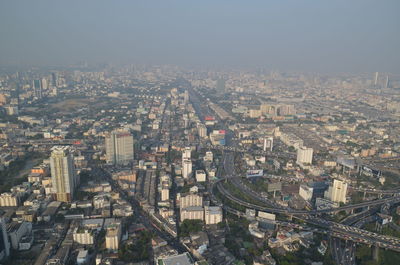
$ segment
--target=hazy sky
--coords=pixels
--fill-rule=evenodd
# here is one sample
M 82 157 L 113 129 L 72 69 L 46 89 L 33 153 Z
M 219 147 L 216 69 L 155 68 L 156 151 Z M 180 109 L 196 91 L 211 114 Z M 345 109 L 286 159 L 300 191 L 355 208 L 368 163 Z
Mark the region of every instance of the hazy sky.
M 390 71 L 396 73 L 400 73 L 400 0 L 261 0 L 257 1 L 233 0 L 142 0 L 111 0 L 107 1 L 97 0 L 58 1 L 54 0 L 0 0 L 0 65 L 25 64 L 38 65 L 75 63 L 79 61 L 97 62 L 196 65 L 202 66 L 259 67 L 291 71 L 356 72 Z

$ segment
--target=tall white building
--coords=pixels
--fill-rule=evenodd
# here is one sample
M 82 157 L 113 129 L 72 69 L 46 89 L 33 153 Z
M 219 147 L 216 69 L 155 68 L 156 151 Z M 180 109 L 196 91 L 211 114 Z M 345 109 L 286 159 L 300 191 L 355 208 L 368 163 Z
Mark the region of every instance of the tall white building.
M 186 160 L 190 160 L 191 158 L 191 147 L 185 147 L 185 148 L 182 153 L 182 161 Z
M 52 151 L 50 158 L 51 174 L 53 191 L 55 195 L 57 201 L 67 202 L 71 202 L 73 198 L 75 188 L 78 184 L 78 179 L 75 173 L 74 162 L 73 155 L 69 146 L 55 146 L 51 149 Z
M 348 184 L 340 180 L 335 179 L 333 182 L 333 183 L 324 194 L 325 197 L 333 202 L 341 203 L 339 202 L 346 203 L 346 199 Z
M 205 153 L 204 160 L 204 161 L 213 162 L 213 155 L 212 151 L 208 151 Z
M 161 191 L 161 201 L 168 201 L 169 199 L 169 188 L 165 188 L 163 187 Z
M 204 220 L 204 211 L 203 207 L 199 206 L 190 206 L 180 210 L 180 218 L 181 222 L 187 219 L 192 220 Z
M 312 164 L 313 154 L 313 150 L 312 148 L 308 148 L 303 146 L 303 147 L 298 148 L 297 153 L 297 164 Z
M 121 130 L 115 130 L 110 133 L 105 139 L 106 153 L 106 157 L 107 163 L 117 165 L 127 165 L 133 161 L 134 157 L 134 142 L 133 137 L 130 132 Z
M 192 173 L 192 161 L 190 160 L 185 160 L 183 161 L 182 170 L 182 175 L 184 179 L 186 179 L 190 177 Z
M 205 206 L 204 209 L 204 216 L 205 222 L 207 225 L 210 224 L 217 224 L 221 222 L 222 222 L 223 215 L 222 214 L 222 208 L 219 206 Z
M 206 180 L 206 174 L 204 170 L 196 170 L 195 173 L 196 181 L 199 182 L 205 182 Z
M 266 137 L 265 139 L 264 137 L 263 149 L 264 153 L 266 151 L 272 151 L 273 149 L 273 137 Z
M 107 227 L 105 239 L 106 239 L 106 248 L 112 250 L 118 250 L 119 248 L 119 244 L 121 237 L 121 224 L 118 222 L 114 222 L 116 223 L 113 223 Z
M 198 133 L 201 138 L 207 138 L 207 127 L 203 124 L 199 124 L 198 129 Z
M 203 206 L 203 197 L 196 193 L 187 193 L 189 194 L 181 195 L 179 194 L 178 198 L 179 202 L 179 205 L 181 209 L 192 206 Z
M 300 198 L 301 196 L 304 200 L 308 201 L 311 201 L 313 194 L 313 188 L 308 186 L 309 185 L 302 184 L 304 185 L 300 185 L 299 192 Z

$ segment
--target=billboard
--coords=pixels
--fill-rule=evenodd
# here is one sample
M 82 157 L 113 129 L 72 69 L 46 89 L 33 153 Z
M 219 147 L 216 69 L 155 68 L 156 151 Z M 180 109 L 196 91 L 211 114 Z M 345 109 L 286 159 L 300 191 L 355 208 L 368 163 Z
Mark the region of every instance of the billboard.
M 263 175 L 263 170 L 261 169 L 259 170 L 248 170 L 246 174 L 247 178 L 256 177 L 262 177 Z

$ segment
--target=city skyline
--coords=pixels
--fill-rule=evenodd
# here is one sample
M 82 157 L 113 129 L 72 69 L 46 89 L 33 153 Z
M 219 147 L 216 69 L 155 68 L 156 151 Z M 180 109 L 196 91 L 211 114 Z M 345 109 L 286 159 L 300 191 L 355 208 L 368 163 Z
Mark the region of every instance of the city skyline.
M 318 3 L 307 1 L 262 2 L 242 3 L 238 1 L 229 1 L 190 3 L 182 1 L 132 3 L 126 0 L 111 4 L 103 1 L 74 1 L 66 3 L 56 3 L 52 1 L 3 1 L 0 5 L 0 32 L 2 39 L 0 50 L 0 65 L 69 65 L 80 61 L 115 63 L 174 64 L 186 67 L 191 66 L 278 69 L 284 71 L 358 72 L 390 72 L 397 73 L 400 68 L 400 38 L 398 32 L 400 21 L 396 13 L 400 4 L 396 1 L 338 1 L 326 3 Z M 27 8 L 19 8 L 22 4 Z

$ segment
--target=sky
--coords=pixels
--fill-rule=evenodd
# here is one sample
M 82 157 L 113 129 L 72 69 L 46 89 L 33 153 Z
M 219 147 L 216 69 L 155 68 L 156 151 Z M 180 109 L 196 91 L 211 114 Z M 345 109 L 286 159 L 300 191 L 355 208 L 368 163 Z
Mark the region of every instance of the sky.
M 66 65 L 84 61 L 91 63 L 168 64 L 187 66 L 242 68 L 261 68 L 288 71 L 335 72 L 400 72 L 400 0 L 394 0 L 225 0 L 108 0 L 72 0 L 66 1 L 44 0 L 0 0 L 0 65 Z

